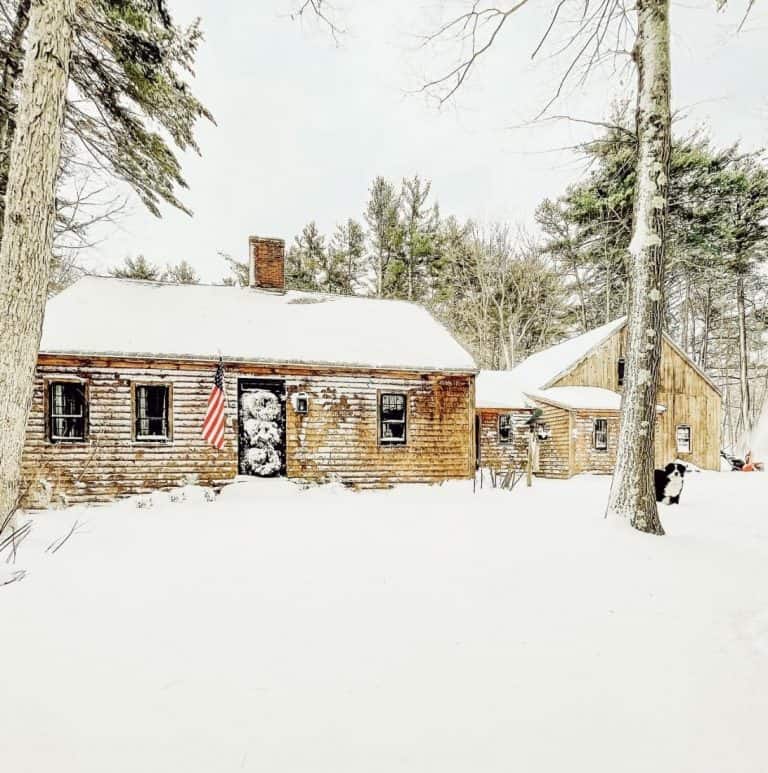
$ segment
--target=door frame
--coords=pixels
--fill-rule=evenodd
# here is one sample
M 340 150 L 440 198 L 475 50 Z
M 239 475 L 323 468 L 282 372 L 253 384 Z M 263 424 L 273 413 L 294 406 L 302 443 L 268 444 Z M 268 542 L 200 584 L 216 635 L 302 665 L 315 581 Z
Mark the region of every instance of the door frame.
M 238 474 L 249 474 L 240 472 L 243 458 L 244 445 L 242 441 L 243 429 L 240 415 L 241 397 L 244 392 L 252 391 L 261 389 L 271 391 L 277 395 L 281 406 L 281 430 L 280 447 L 281 463 L 280 470 L 276 477 L 285 477 L 287 468 L 286 419 L 286 382 L 284 378 L 276 377 L 237 377 L 237 464 Z

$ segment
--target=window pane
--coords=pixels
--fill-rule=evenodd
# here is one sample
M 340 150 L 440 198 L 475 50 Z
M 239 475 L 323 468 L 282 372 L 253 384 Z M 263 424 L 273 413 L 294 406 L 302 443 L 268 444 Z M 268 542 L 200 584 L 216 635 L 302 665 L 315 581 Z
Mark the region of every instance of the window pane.
M 388 423 L 386 422 L 382 424 L 382 440 L 401 441 L 405 439 L 405 424 L 402 422 L 394 422 Z
M 50 440 L 81 440 L 85 438 L 85 390 L 83 384 L 66 382 L 57 382 L 50 385 L 50 402 L 49 406 L 50 416 Z
M 403 420 L 405 412 L 405 399 L 403 395 L 398 395 L 384 394 L 381 398 L 381 416 L 382 420 L 388 420 L 392 419 Z
M 166 437 L 168 433 L 168 387 L 164 385 L 137 385 L 136 390 L 136 437 Z
M 594 448 L 597 450 L 607 450 L 608 446 L 608 424 L 606 419 L 598 419 L 594 421 Z
M 683 453 L 690 453 L 691 449 L 691 427 L 686 425 L 677 426 L 676 436 L 677 440 L 677 451 Z
M 509 414 L 503 414 L 499 416 L 499 438 L 500 442 L 508 442 L 512 439 L 513 429 L 512 416 Z
M 385 444 L 404 444 L 406 440 L 406 396 L 401 394 L 382 394 L 380 398 L 379 415 L 379 437 L 381 442 Z
M 621 357 L 618 361 L 617 370 L 617 378 L 619 386 L 623 386 L 625 377 L 625 359 Z

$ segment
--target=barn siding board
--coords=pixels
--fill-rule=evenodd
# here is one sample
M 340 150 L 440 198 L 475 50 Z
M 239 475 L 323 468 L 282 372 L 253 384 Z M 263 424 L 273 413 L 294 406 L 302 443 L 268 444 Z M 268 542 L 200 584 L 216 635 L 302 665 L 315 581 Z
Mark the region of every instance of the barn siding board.
M 691 462 L 705 469 L 720 470 L 722 399 L 720 393 L 665 337 L 662 346 L 657 402 L 667 409 L 657 420 L 656 465 L 661 466 L 678 457 Z M 622 329 L 609 338 L 566 373 L 555 380 L 550 386 L 595 386 L 617 391 L 617 361 L 625 352 L 626 332 Z M 676 427 L 682 424 L 692 426 L 692 453 L 679 455 L 676 446 Z
M 286 429 L 287 477 L 311 481 L 335 479 L 366 486 L 385 485 L 400 482 L 434 482 L 471 476 L 474 465 L 473 426 L 474 376 L 343 370 L 323 371 L 295 366 L 284 368 L 238 364 L 224 370 L 228 413 L 224 447 L 219 453 L 201 440 L 201 425 L 213 380 L 214 364 L 180 362 L 54 357 L 39 358 L 23 461 L 27 507 L 44 503 L 43 496 L 70 502 L 103 501 L 117 496 L 180 485 L 192 476 L 203 485 L 218 485 L 237 475 L 238 447 L 237 387 L 239 378 L 272 377 L 285 381 L 287 394 Z M 46 381 L 73 377 L 87 381 L 89 393 L 89 432 L 86 442 L 50 444 L 46 434 Z M 173 384 L 173 435 L 169 441 L 133 441 L 131 384 L 148 381 Z M 403 447 L 381 447 L 378 443 L 378 394 L 381 390 L 406 393 L 408 412 L 408 443 Z M 289 399 L 295 391 L 309 394 L 309 414 L 295 414 Z

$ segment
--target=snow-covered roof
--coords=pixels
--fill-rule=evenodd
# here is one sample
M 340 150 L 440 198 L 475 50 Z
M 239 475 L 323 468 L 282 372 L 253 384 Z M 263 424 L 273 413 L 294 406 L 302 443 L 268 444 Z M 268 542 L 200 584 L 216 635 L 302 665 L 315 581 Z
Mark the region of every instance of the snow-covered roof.
M 476 407 L 484 408 L 531 409 L 531 402 L 524 393 L 520 385 L 515 378 L 512 371 L 481 370 L 476 379 Z
M 616 411 L 620 410 L 621 397 L 619 393 L 607 389 L 596 387 L 572 386 L 565 386 L 531 391 L 529 396 L 535 400 L 540 400 L 561 407 L 570 409 L 599 410 L 605 410 Z
M 625 316 L 532 355 L 511 371 L 518 384 L 527 389 L 538 389 L 547 387 L 559 377 L 572 368 L 592 351 L 622 328 L 627 320 Z
M 570 410 L 586 410 L 619 411 L 621 407 L 621 394 L 604 388 L 585 386 L 564 386 L 530 391 L 527 396 L 536 401 L 541 401 Z M 666 410 L 665 405 L 657 404 L 657 412 L 662 413 Z
M 40 348 L 40 353 L 202 359 L 221 357 L 228 360 L 267 363 L 355 366 L 368 368 L 425 371 L 476 372 L 474 360 L 422 306 L 407 302 L 290 291 L 282 294 L 251 288 L 208 285 L 185 285 L 90 276 L 84 277 L 48 302 Z

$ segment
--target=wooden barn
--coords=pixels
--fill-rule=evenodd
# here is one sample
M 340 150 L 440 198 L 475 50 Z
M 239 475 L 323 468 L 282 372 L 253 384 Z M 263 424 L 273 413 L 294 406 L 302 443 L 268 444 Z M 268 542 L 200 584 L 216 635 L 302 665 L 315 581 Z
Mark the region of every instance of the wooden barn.
M 620 416 L 621 393 L 625 374 L 626 319 L 622 318 L 534 355 L 510 371 L 482 371 L 476 380 L 476 431 L 478 464 L 501 469 L 507 465 L 523 466 L 527 452 L 527 431 L 522 426 L 536 408 L 541 410 L 539 439 L 536 444 L 535 469 L 540 476 L 565 478 L 580 473 L 611 473 L 615 464 Z M 716 385 L 666 334 L 663 341 L 656 430 L 656 465 L 660 466 L 678 458 L 706 469 L 720 469 L 721 427 L 721 395 Z
M 398 482 L 433 482 L 472 476 L 474 469 L 474 382 L 476 367 L 471 357 L 423 307 L 405 302 L 284 290 L 284 243 L 278 239 L 250 238 L 251 281 L 249 287 L 174 284 L 87 276 L 48 302 L 23 460 L 26 506 L 43 506 L 52 501 L 94 501 L 196 481 L 210 485 L 225 483 L 238 474 L 287 477 L 307 481 L 335 480 L 362 486 L 380 486 Z M 223 362 L 227 417 L 220 451 L 203 441 L 201 429 L 218 362 Z

